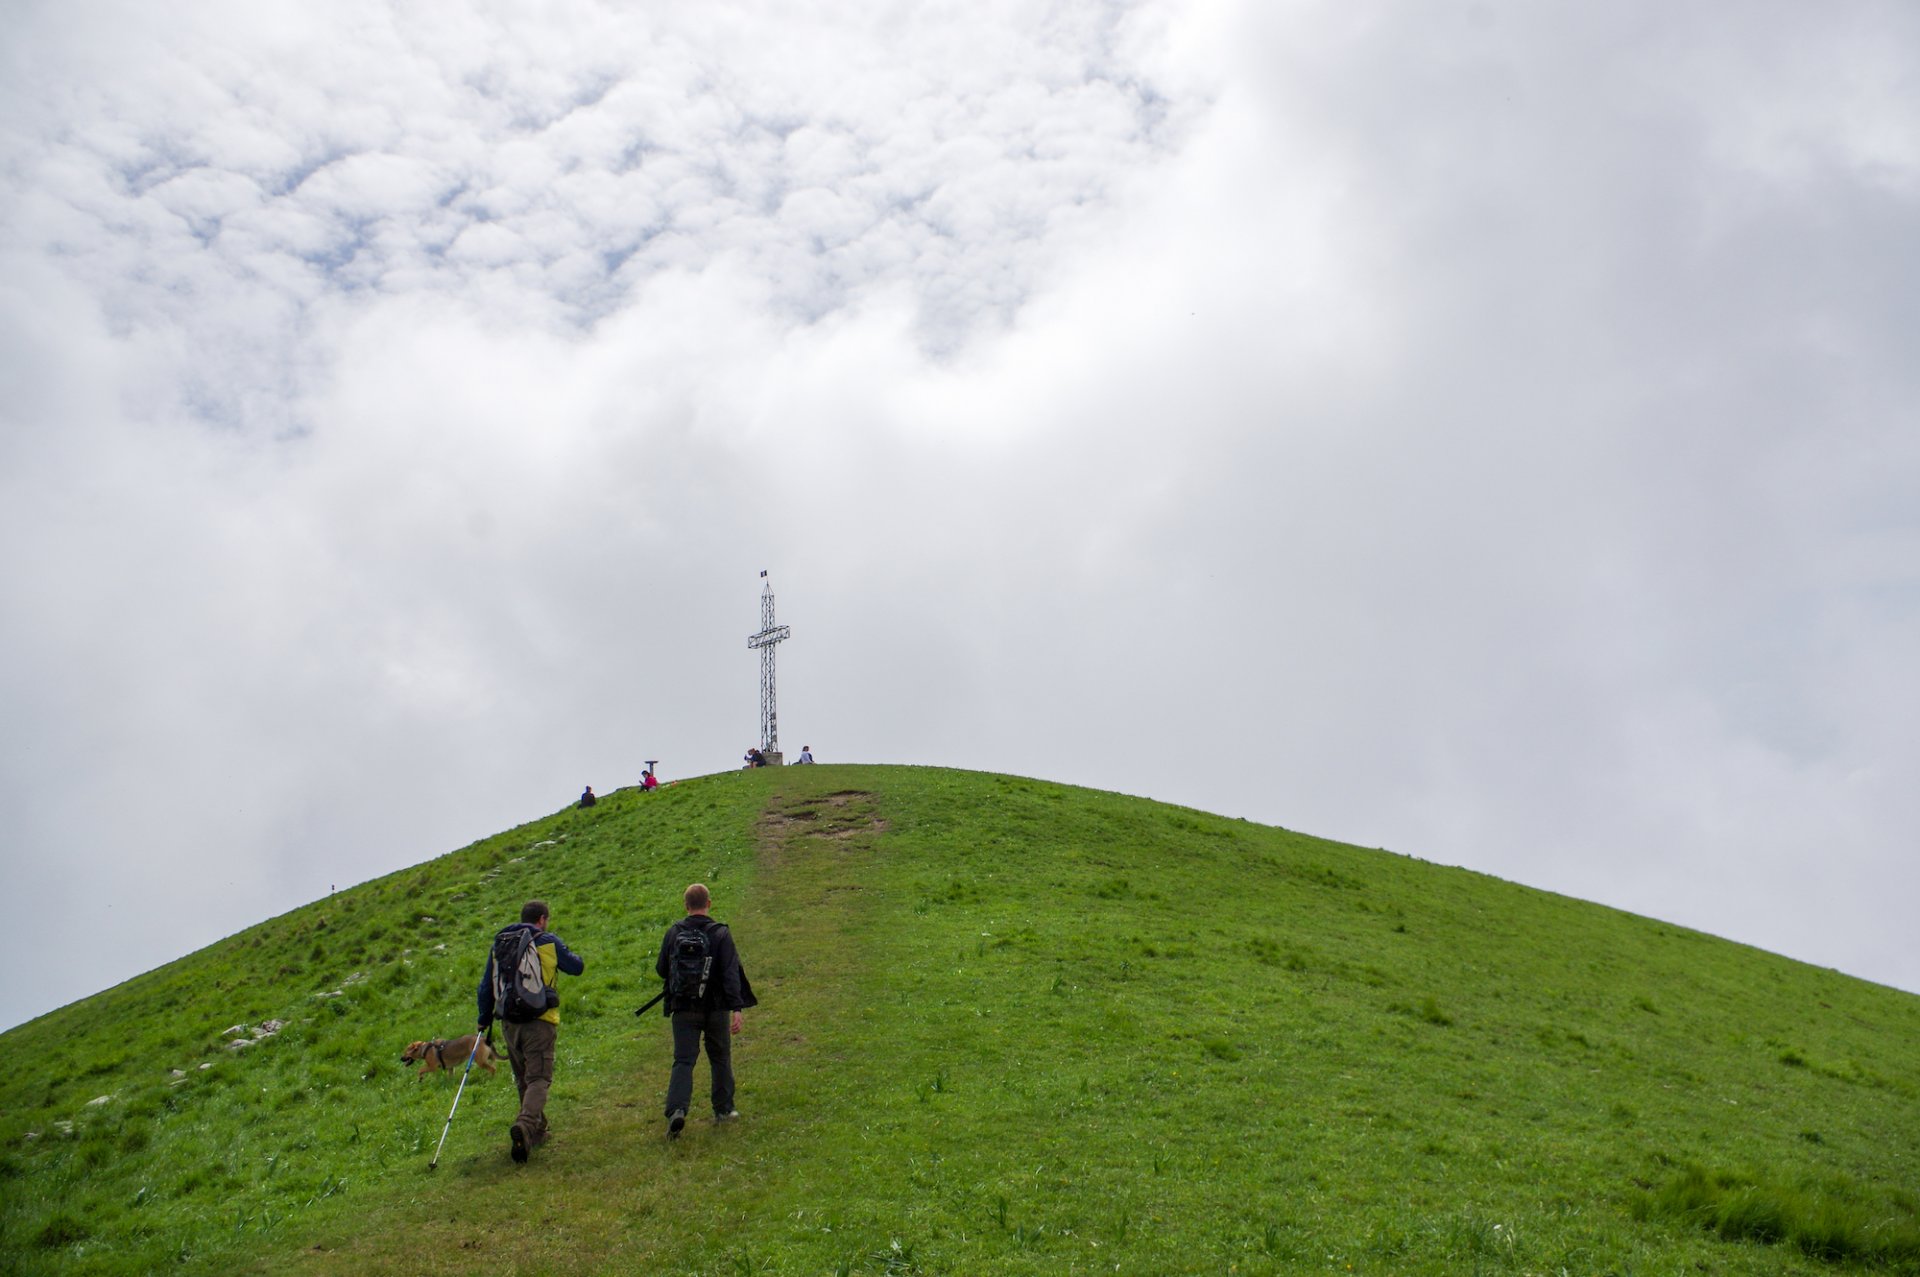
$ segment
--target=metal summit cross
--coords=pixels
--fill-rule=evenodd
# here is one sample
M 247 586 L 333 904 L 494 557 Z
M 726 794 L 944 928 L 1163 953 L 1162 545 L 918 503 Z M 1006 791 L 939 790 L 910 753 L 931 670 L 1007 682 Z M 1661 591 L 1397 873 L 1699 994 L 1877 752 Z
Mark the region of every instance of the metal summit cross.
M 770 765 L 780 765 L 782 758 L 778 747 L 775 672 L 775 646 L 790 636 L 790 627 L 775 625 L 775 601 L 770 582 L 766 582 L 761 597 L 761 630 L 747 639 L 748 648 L 760 650 L 760 746 Z M 760 573 L 764 583 L 769 574 L 763 569 Z

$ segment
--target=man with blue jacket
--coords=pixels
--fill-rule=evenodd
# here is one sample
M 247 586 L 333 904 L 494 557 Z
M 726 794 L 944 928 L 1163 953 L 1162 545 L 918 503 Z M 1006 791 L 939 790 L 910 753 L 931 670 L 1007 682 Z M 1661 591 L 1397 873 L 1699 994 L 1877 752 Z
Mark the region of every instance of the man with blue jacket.
M 558 995 L 554 987 L 559 973 L 578 976 L 584 973 L 584 960 L 547 929 L 550 923 L 548 904 L 537 900 L 524 904 L 520 923 L 508 926 L 497 935 L 478 989 L 479 1029 L 484 1033 L 496 1017 L 496 954 L 513 931 L 532 931 L 532 945 L 538 956 L 548 1006 L 535 1017 L 518 1022 L 500 1015 L 511 1066 L 521 1100 L 520 1112 L 508 1130 L 513 1161 L 526 1163 L 531 1148 L 544 1140 L 549 1130 L 544 1110 L 553 1076 L 559 1020 Z

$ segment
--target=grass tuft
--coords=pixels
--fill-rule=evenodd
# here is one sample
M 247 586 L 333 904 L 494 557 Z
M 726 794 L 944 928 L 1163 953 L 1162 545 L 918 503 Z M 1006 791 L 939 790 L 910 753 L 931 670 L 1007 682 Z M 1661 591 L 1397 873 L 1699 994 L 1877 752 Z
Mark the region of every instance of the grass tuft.
M 42 1250 L 53 1250 L 62 1249 L 83 1241 L 92 1236 L 92 1231 L 81 1221 L 63 1211 L 47 1219 L 34 1233 L 34 1244 Z
M 1789 1182 L 1767 1174 L 1716 1169 L 1686 1162 L 1675 1169 L 1664 1184 L 1635 1198 L 1636 1217 L 1674 1219 L 1713 1233 L 1724 1240 L 1790 1248 L 1820 1262 L 1877 1264 L 1908 1272 L 1920 1266 L 1920 1226 L 1910 1196 L 1834 1175 Z

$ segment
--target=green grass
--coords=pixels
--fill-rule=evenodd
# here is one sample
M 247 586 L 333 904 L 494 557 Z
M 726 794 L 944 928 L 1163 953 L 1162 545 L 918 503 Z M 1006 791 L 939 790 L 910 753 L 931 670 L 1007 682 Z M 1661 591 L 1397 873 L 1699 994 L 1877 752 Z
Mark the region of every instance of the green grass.
M 1796 1182 L 1782 1179 L 1777 1172 L 1710 1170 L 1695 1163 L 1676 1167 L 1661 1185 L 1632 1202 L 1636 1219 L 1680 1219 L 1728 1240 L 1790 1246 L 1813 1258 L 1910 1269 L 1920 1262 L 1920 1195 L 1887 1185 L 1867 1185 L 1849 1176 L 1802 1174 Z
M 1754 1273 L 1919 1272 L 1920 999 L 1681 929 L 1448 868 L 1132 798 L 1000 776 L 924 769 L 820 766 L 719 775 L 562 813 L 277 919 L 0 1038 L 17 1066 L 0 1090 L 0 1252 L 24 1272 L 418 1272 L 425 1266 L 526 1273 Z M 415 1081 L 397 1062 L 406 1041 L 464 1030 L 488 936 L 536 894 L 589 968 L 566 982 L 551 1142 L 520 1168 L 505 1156 L 513 1089 L 507 1075 L 470 1084 L 437 1174 L 425 1173 L 454 1085 Z M 686 881 L 711 883 L 762 998 L 736 1048 L 744 1123 L 664 1140 L 665 1022 L 629 1012 L 655 990 L 651 959 Z M 235 1052 L 222 1029 L 274 1018 L 289 1027 Z

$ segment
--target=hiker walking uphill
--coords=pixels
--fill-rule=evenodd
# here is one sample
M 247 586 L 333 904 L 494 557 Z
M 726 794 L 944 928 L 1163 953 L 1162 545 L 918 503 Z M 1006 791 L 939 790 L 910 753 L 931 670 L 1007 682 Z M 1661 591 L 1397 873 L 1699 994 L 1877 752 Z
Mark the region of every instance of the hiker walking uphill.
M 665 1011 L 672 1023 L 674 1054 L 665 1106 L 669 1138 L 677 1138 L 683 1128 L 692 1099 L 694 1066 L 704 1040 L 711 1077 L 711 1098 L 715 1122 L 732 1121 L 740 1116 L 735 1107 L 730 1035 L 742 1032 L 744 1009 L 757 1005 L 728 927 L 709 916 L 711 898 L 707 886 L 695 882 L 684 891 L 686 917 L 667 928 L 655 969 L 665 982 Z
M 479 1028 L 484 1032 L 497 1017 L 502 1024 L 510 1062 L 521 1100 L 520 1110 L 509 1129 L 511 1155 L 515 1162 L 526 1162 L 531 1148 L 546 1139 L 548 1126 L 544 1111 L 554 1072 L 560 1001 L 555 986 L 559 973 L 578 976 L 584 973 L 584 960 L 548 930 L 550 919 L 547 903 L 536 900 L 523 905 L 520 922 L 504 928 L 496 935 L 478 991 Z

